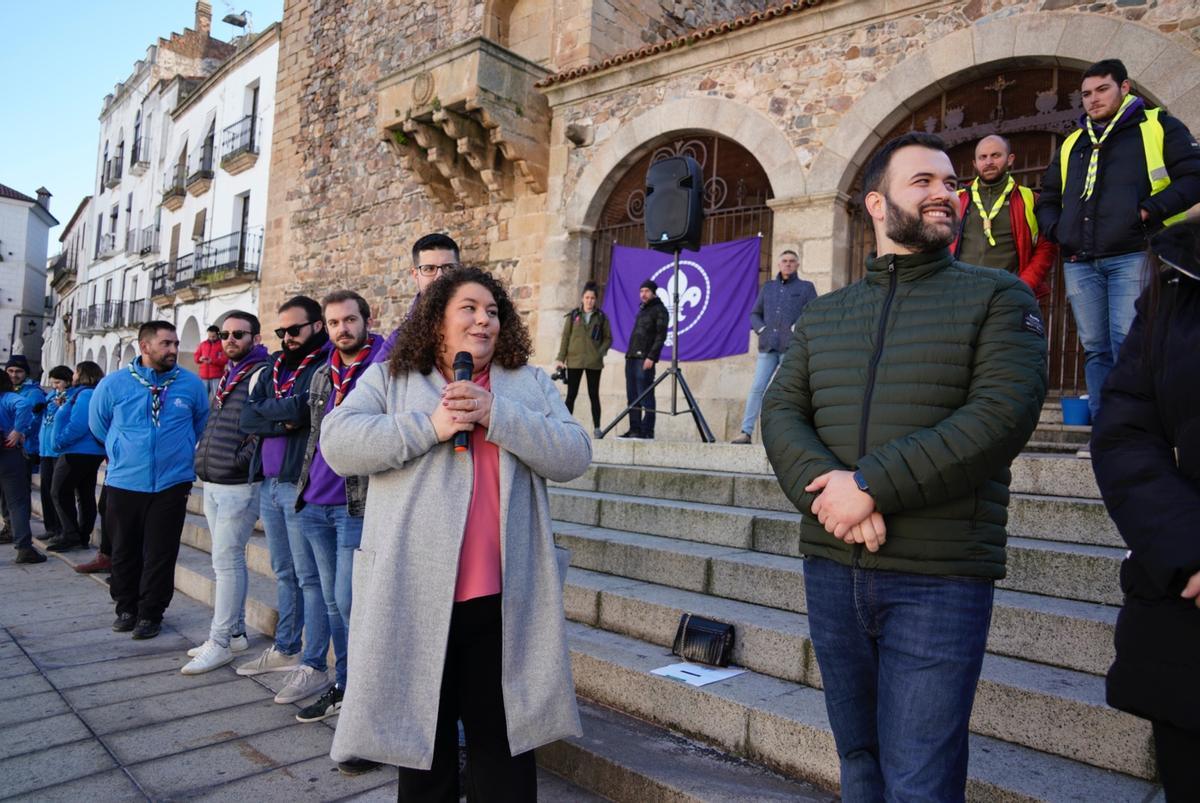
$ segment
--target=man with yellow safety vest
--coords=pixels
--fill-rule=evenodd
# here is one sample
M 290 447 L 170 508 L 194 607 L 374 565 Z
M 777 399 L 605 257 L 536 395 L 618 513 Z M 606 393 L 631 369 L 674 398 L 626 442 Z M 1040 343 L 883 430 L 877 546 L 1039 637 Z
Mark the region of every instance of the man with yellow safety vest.
M 1135 316 L 1134 303 L 1144 284 L 1144 258 L 1148 235 L 1183 218 L 1183 213 L 1200 201 L 1200 147 L 1186 127 L 1162 109 L 1152 108 L 1132 93 L 1127 71 L 1121 60 L 1109 59 L 1095 63 L 1084 74 L 1081 87 L 1084 110 L 1079 129 L 1067 136 L 1046 170 L 1036 212 L 1041 231 L 1058 244 L 1064 260 L 1064 276 L 1080 339 L 1086 353 L 1085 376 L 1093 419 L 1099 408 L 1101 390 Z
M 965 263 L 1000 269 L 1017 275 L 1040 299 L 1050 293 L 1048 276 L 1056 261 L 1058 249 L 1048 238 L 1039 236 L 1039 228 L 1034 212 L 1036 197 L 1030 188 L 1017 184 L 1010 171 L 1015 159 L 1010 143 L 1002 136 L 995 134 L 983 137 L 976 145 L 973 164 L 978 177 L 957 191 L 960 222 L 958 236 L 951 249 L 956 259 Z

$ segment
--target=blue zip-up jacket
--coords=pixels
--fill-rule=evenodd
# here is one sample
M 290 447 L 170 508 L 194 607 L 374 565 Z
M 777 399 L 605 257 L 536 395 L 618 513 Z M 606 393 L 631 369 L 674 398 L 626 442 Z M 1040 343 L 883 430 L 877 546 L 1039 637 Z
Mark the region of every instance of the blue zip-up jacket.
M 13 430 L 26 434 L 31 426 L 32 407 L 24 396 L 15 392 L 0 393 L 0 448 L 4 448 L 3 442 Z
M 52 390 L 45 393 L 43 413 L 41 415 L 41 425 L 39 435 L 39 453 L 42 458 L 56 458 L 60 453 L 54 446 L 55 424 L 59 419 L 58 415 L 64 408 L 55 403 L 57 392 Z
M 41 422 L 41 406 L 44 402 L 44 393 L 38 384 L 32 380 L 28 378 L 15 390 L 29 403 L 33 421 L 25 432 L 25 438 L 24 451 L 31 456 L 39 453 L 40 443 L 39 439 Z
M 52 444 L 55 454 L 80 454 L 105 455 L 104 445 L 92 433 L 89 426 L 89 406 L 96 390 L 93 386 L 76 386 L 68 389 L 66 402 L 58 411 L 54 418 Z
M 89 406 L 89 422 L 93 434 L 104 442 L 108 461 L 105 484 L 123 490 L 146 493 L 155 493 L 179 484 L 194 482 L 194 450 L 206 424 L 209 411 L 207 392 L 203 383 L 195 374 L 178 367 L 167 373 L 157 373 L 142 364 L 142 358 L 138 357 L 130 364 L 144 379 L 160 386 L 173 374 L 177 377 L 163 394 L 159 426 L 154 426 L 151 415 L 151 392 L 131 374 L 128 366 L 106 376 L 97 387 Z
M 776 277 L 763 285 L 751 314 L 751 327 L 759 335 L 758 351 L 763 352 L 787 352 L 793 327 L 807 304 L 817 296 L 814 284 L 795 275 L 785 280 L 780 272 Z

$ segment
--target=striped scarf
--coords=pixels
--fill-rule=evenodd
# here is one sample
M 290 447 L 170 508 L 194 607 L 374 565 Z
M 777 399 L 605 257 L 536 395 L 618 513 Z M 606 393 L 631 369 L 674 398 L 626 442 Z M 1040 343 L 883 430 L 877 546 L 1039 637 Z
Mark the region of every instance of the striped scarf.
M 377 342 L 377 336 L 371 333 L 366 344 L 349 365 L 343 366 L 341 352 L 334 348 L 330 362 L 330 373 L 331 381 L 335 390 L 334 407 L 339 406 L 349 391 L 352 380 L 356 373 L 358 368 L 368 362 Z
M 1098 171 L 1098 162 L 1100 149 L 1130 106 L 1140 100 L 1131 93 L 1126 96 L 1121 105 L 1098 138 L 1094 129 L 1095 123 L 1089 118 L 1084 127 L 1092 143 L 1092 148 L 1086 174 L 1084 186 L 1081 198 L 1085 200 L 1089 199 L 1094 192 Z
M 318 356 L 322 354 L 322 350 L 318 348 L 303 358 L 297 368 L 282 384 L 279 378 L 280 369 L 284 362 L 285 353 L 281 352 L 275 361 L 272 368 L 272 380 L 275 398 L 280 399 L 289 396 L 297 379 L 303 372 Z
M 222 408 L 224 402 L 242 380 L 261 363 L 257 362 L 250 362 L 242 367 L 232 378 L 229 373 L 234 363 L 230 362 L 226 366 L 225 370 L 218 384 L 215 395 L 215 404 L 218 409 Z
M 128 369 L 131 375 L 151 393 L 151 419 L 154 427 L 160 427 L 160 416 L 163 400 L 169 387 L 179 376 L 179 367 L 173 368 L 161 385 L 149 382 L 135 370 L 135 361 L 128 364 Z

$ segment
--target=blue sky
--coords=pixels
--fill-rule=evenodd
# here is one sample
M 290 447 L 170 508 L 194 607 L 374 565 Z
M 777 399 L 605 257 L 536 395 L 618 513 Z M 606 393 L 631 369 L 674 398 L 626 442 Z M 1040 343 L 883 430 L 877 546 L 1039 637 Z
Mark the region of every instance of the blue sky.
M 4 113 L 4 125 L 0 125 L 0 182 L 31 196 L 42 185 L 52 192 L 51 211 L 65 225 L 80 199 L 92 191 L 99 116 L 104 96 L 131 74 L 134 64 L 157 39 L 193 26 L 195 0 L 0 0 L 0 31 L 4 32 L 4 45 L 0 49 L 0 107 Z M 213 10 L 212 35 L 227 41 L 241 31 L 220 21 L 227 13 L 250 10 L 253 29 L 257 32 L 281 18 L 283 0 L 210 0 Z M 50 254 L 57 253 L 61 226 L 51 230 Z

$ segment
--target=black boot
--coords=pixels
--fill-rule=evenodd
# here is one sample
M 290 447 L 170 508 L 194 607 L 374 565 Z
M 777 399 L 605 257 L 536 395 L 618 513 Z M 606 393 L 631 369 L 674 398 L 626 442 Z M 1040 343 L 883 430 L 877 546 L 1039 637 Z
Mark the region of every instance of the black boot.
M 37 551 L 31 547 L 26 548 L 19 548 L 14 562 L 18 564 L 33 564 L 44 563 L 47 559 L 45 555 Z

